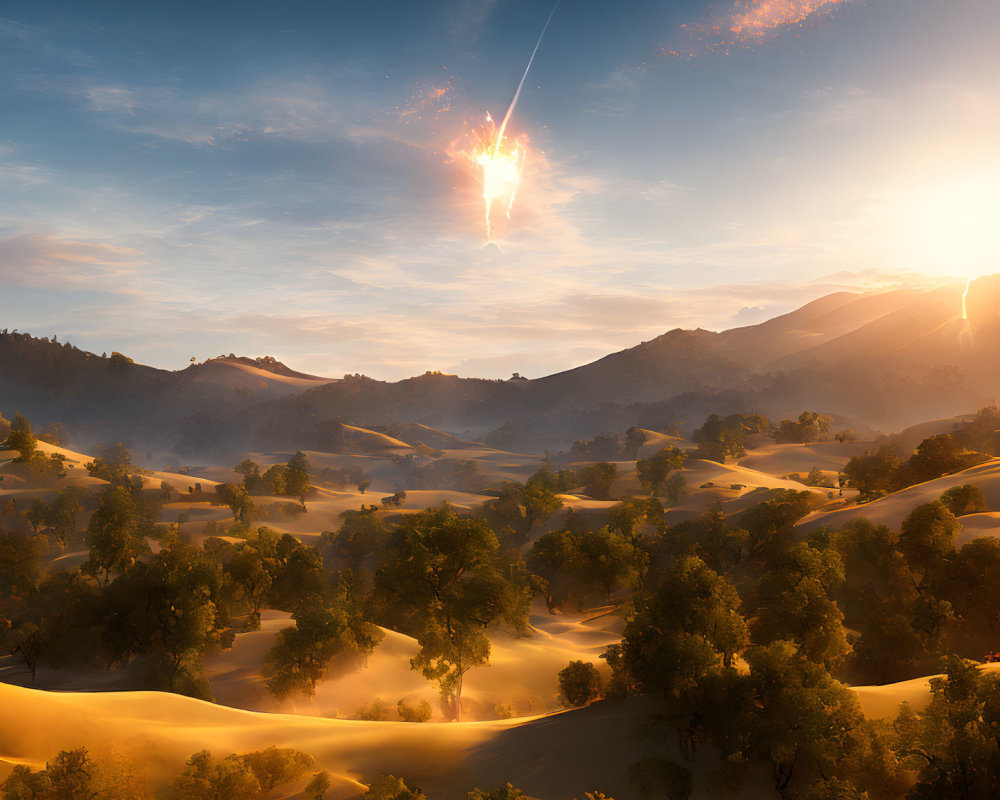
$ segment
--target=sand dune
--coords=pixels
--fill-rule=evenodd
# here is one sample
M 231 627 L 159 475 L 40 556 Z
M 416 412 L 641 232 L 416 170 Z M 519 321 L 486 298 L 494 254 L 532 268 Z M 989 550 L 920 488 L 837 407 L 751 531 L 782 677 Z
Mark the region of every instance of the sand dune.
M 937 500 L 948 489 L 965 484 L 977 485 L 982 491 L 988 508 L 1000 509 L 1000 458 L 994 458 L 982 464 L 957 473 L 932 480 L 901 490 L 869 503 L 849 507 L 829 512 L 818 511 L 804 518 L 797 526 L 805 533 L 821 526 L 836 528 L 857 519 L 865 518 L 877 524 L 883 524 L 895 530 L 899 529 L 904 518 L 917 506 Z
M 289 613 L 265 611 L 259 631 L 239 635 L 232 649 L 206 659 L 206 668 L 212 690 L 219 702 L 250 710 L 275 711 L 313 716 L 352 717 L 360 707 L 379 698 L 393 709 L 401 698 L 412 705 L 424 699 L 435 708 L 435 718 L 440 719 L 436 687 L 410 668 L 409 661 L 420 649 L 413 638 L 385 629 L 383 641 L 365 661 L 342 665 L 330 678 L 318 684 L 314 698 L 278 702 L 267 690 L 260 672 L 266 651 L 273 645 L 277 631 L 292 624 Z M 620 639 L 623 620 L 608 608 L 599 613 L 550 615 L 541 606 L 530 616 L 531 636 L 521 638 L 505 633 L 493 633 L 490 665 L 467 672 L 463 695 L 463 713 L 467 719 L 494 719 L 500 707 L 506 707 L 506 713 L 522 716 L 546 712 L 558 707 L 558 672 L 572 660 L 590 661 L 607 673 L 606 664 L 598 658 L 605 648 Z
M 777 475 L 799 472 L 806 473 L 815 467 L 824 470 L 841 471 L 852 456 L 862 454 L 870 447 L 870 443 L 849 442 L 851 443 L 827 442 L 807 444 L 776 444 L 772 443 L 753 450 L 749 454 L 738 461 L 739 466 L 757 471 Z

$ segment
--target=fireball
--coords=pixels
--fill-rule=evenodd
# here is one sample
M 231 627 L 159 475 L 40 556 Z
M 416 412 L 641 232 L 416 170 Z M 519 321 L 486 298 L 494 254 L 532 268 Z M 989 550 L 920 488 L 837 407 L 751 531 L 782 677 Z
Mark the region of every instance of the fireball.
M 487 237 L 490 242 L 494 239 L 493 206 L 499 201 L 505 204 L 505 216 L 509 219 L 526 159 L 526 145 L 522 142 L 512 141 L 506 138 L 503 125 L 498 132 L 491 114 L 487 113 L 485 125 L 475 131 L 476 144 L 468 157 L 479 167 Z

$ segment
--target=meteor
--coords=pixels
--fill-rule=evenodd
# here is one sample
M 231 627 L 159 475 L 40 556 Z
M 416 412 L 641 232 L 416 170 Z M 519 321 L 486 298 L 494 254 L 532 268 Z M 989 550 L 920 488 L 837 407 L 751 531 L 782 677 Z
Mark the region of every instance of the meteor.
M 556 0 L 532 52 L 524 72 L 501 124 L 498 129 L 491 115 L 487 112 L 485 125 L 477 130 L 478 146 L 469 156 L 481 171 L 486 228 L 488 241 L 493 241 L 494 229 L 492 219 L 492 207 L 496 201 L 506 199 L 506 217 L 509 219 L 526 158 L 526 145 L 516 142 L 509 144 L 506 139 L 506 130 L 535 57 L 561 0 Z

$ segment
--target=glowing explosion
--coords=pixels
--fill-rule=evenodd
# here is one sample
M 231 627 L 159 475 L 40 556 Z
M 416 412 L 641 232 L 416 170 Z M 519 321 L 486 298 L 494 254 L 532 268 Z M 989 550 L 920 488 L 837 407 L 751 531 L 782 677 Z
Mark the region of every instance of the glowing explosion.
M 524 72 L 501 124 L 498 130 L 491 115 L 487 112 L 485 125 L 474 131 L 475 144 L 471 152 L 462 153 L 480 167 L 483 192 L 487 238 L 492 242 L 494 230 L 491 214 L 494 201 L 506 199 L 506 215 L 509 219 L 526 158 L 527 146 L 525 140 L 509 142 L 506 136 L 507 126 L 515 109 L 526 79 L 546 32 L 561 1 L 556 0 L 532 52 Z
M 503 125 L 498 131 L 491 115 L 487 112 L 485 124 L 475 132 L 477 144 L 469 156 L 481 169 L 482 194 L 484 202 L 487 239 L 493 240 L 494 227 L 491 216 L 493 204 L 497 201 L 506 201 L 505 215 L 509 219 L 526 157 L 526 147 L 523 143 L 511 142 L 506 138 Z

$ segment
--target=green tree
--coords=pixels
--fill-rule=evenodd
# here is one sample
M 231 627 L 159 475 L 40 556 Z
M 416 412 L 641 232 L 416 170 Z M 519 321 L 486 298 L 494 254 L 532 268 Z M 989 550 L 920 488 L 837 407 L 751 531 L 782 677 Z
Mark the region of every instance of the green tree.
M 265 671 L 268 689 L 280 700 L 298 693 L 308 697 L 313 696 L 316 683 L 326 677 L 331 659 L 341 653 L 370 653 L 381 639 L 381 631 L 363 619 L 357 604 L 353 601 L 348 587 L 343 586 L 338 595 L 328 599 L 318 599 L 300 606 L 291 614 L 296 625 L 279 630 L 276 642 L 265 656 Z
M 612 667 L 618 686 L 666 698 L 667 704 L 666 719 L 678 731 L 686 757 L 690 760 L 695 742 L 703 728 L 707 693 L 705 680 L 708 676 L 730 670 L 734 660 L 745 648 L 749 641 L 746 623 L 741 613 L 741 602 L 735 587 L 724 577 L 707 567 L 700 558 L 689 556 L 677 561 L 657 577 L 657 587 L 638 597 L 635 614 L 627 621 L 621 645 L 612 645 L 603 656 Z
M 78 529 L 78 517 L 83 510 L 83 506 L 80 500 L 79 491 L 72 487 L 68 487 L 60 492 L 52 503 L 50 523 L 56 536 L 63 548 Z
M 953 487 L 944 492 L 939 499 L 955 517 L 986 511 L 986 504 L 982 490 L 977 486 L 969 484 L 962 485 Z
M 843 623 L 844 615 L 831 596 L 844 581 L 844 567 L 840 556 L 834 549 L 819 549 L 801 541 L 786 549 L 777 557 L 768 562 L 766 570 L 756 585 L 753 603 L 750 610 L 753 617 L 751 631 L 754 643 L 765 644 L 784 639 L 795 642 L 800 654 L 830 670 L 838 666 L 850 651 Z
M 413 786 L 402 779 L 390 774 L 386 774 L 381 776 L 369 786 L 369 791 L 364 795 L 367 800 L 426 800 L 424 793 L 418 788 Z
M 923 582 L 927 583 L 940 575 L 949 557 L 953 553 L 955 540 L 961 526 L 953 515 L 941 501 L 917 506 L 904 520 L 899 539 L 899 548 L 911 567 L 923 575 Z
M 304 787 L 304 791 L 314 800 L 322 800 L 331 786 L 331 781 L 328 773 L 324 770 L 313 775 Z
M 269 494 L 278 496 L 287 494 L 287 483 L 288 467 L 284 464 L 275 464 L 267 469 L 263 474 L 262 479 Z
M 181 542 L 176 542 L 153 557 L 148 563 L 138 562 L 117 578 L 107 589 L 106 595 L 111 621 L 106 634 L 107 646 L 114 661 L 125 664 L 132 655 L 141 655 L 149 659 L 161 684 L 170 690 L 204 697 L 209 693 L 202 675 L 202 655 L 209 644 L 226 645 L 232 642 L 220 626 L 219 601 L 223 579 L 220 567 L 208 559 L 200 549 Z
M 308 460 L 302 451 L 297 451 L 287 464 L 287 471 L 285 475 L 285 493 L 293 497 L 300 498 L 304 503 L 304 498 L 310 490 L 310 469 Z
M 109 446 L 105 445 L 97 448 L 97 456 L 94 461 L 84 465 L 90 475 L 116 485 L 131 486 L 130 476 L 136 470 L 132 463 L 131 453 L 121 442 Z
M 221 504 L 228 506 L 233 514 L 234 522 L 247 529 L 252 522 L 257 509 L 248 492 L 245 484 L 222 483 L 215 486 L 215 491 Z
M 798 786 L 808 786 L 823 778 L 839 776 L 848 755 L 852 750 L 856 731 L 864 722 L 856 696 L 849 688 L 833 679 L 822 666 L 800 656 L 794 643 L 777 641 L 768 645 L 750 648 L 745 655 L 750 671 L 745 681 L 754 709 L 750 724 L 744 728 L 749 734 L 743 742 L 743 756 L 749 760 L 765 760 L 772 765 L 775 789 L 783 794 L 794 789 L 793 778 Z
M 499 786 L 488 792 L 477 788 L 467 793 L 466 800 L 527 800 L 527 796 L 520 790 L 508 783 L 503 786 Z
M 905 704 L 896 724 L 903 754 L 913 768 L 919 770 L 918 782 L 908 796 L 918 800 L 931 800 L 957 798 L 990 798 L 1000 796 L 1000 675 L 981 673 L 975 663 L 952 656 L 946 662 L 945 676 L 931 679 L 932 702 L 919 713 Z
M 600 675 L 595 665 L 591 663 L 577 660 L 571 662 L 558 673 L 559 693 L 561 701 L 567 705 L 574 706 L 583 706 L 600 697 L 602 690 L 602 683 Z
M 463 678 L 468 669 L 489 662 L 490 644 L 485 629 L 501 620 L 521 630 L 526 624 L 529 594 L 523 582 L 506 575 L 498 558 L 499 543 L 493 531 L 480 519 L 459 517 L 454 508 L 447 504 L 406 517 L 388 539 L 384 564 L 376 576 L 376 588 L 388 620 L 416 637 L 421 650 L 410 664 L 430 680 L 437 682 L 444 700 L 450 704 L 456 721 L 460 718 Z
M 862 501 L 872 500 L 894 491 L 898 488 L 900 461 L 891 448 L 881 447 L 862 456 L 853 456 L 844 468 L 844 472 L 851 487 L 856 488 Z
M 580 476 L 585 483 L 587 493 L 595 499 L 604 500 L 610 499 L 610 493 L 613 482 L 618 476 L 617 466 L 613 463 L 601 461 L 588 466 L 581 471 Z
M 135 564 L 140 555 L 147 553 L 149 549 L 140 530 L 138 510 L 130 492 L 121 486 L 111 485 L 102 493 L 98 506 L 92 514 L 87 529 L 87 540 L 90 550 L 88 559 L 82 568 L 89 574 L 97 576 L 107 583 L 112 573 L 120 573 Z
M 37 536 L 39 528 L 49 523 L 52 515 L 52 511 L 48 504 L 43 500 L 39 498 L 34 498 L 23 513 L 25 518 L 31 526 L 33 534 Z
M 33 435 L 30 421 L 18 412 L 10 425 L 10 431 L 7 436 L 6 443 L 7 449 L 18 451 L 20 455 L 17 460 L 21 462 L 27 462 L 35 452 L 37 447 L 37 438 Z
M 692 437 L 698 445 L 697 457 L 723 463 L 727 457 L 742 457 L 745 453 L 745 443 L 747 436 L 753 433 L 762 433 L 771 430 L 770 422 L 764 416 L 736 414 L 726 417 L 716 414 L 711 414 L 702 426 L 693 432 Z
M 637 461 L 636 470 L 638 479 L 644 490 L 654 496 L 664 488 L 670 473 L 683 467 L 685 459 L 684 452 L 671 446 L 648 458 Z

